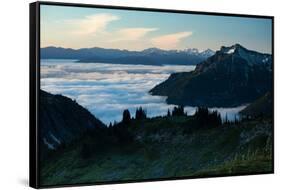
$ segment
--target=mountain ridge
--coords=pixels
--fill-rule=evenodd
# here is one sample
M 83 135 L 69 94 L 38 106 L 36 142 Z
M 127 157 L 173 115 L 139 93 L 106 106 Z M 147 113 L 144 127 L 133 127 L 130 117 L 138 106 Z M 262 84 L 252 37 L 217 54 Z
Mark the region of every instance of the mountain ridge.
M 272 92 L 269 91 L 247 106 L 247 107 L 240 111 L 240 114 L 244 117 L 259 117 L 263 116 L 272 117 L 273 111 L 273 97 Z
M 49 47 L 41 48 L 41 59 L 75 59 L 79 62 L 96 62 L 126 64 L 138 64 L 161 65 L 169 64 L 182 65 L 194 65 L 204 60 L 215 53 L 209 49 L 200 52 L 197 48 L 195 52 L 195 50 L 190 48 L 183 50 L 165 50 L 153 47 L 154 48 L 148 48 L 141 51 L 134 51 L 115 49 L 110 49 L 95 47 L 91 48 L 87 48 L 75 49 L 50 46 Z
M 264 54 L 249 50 L 238 44 L 228 47 L 223 47 L 212 56 L 198 64 L 195 69 L 196 70 L 186 73 L 174 73 L 165 81 L 155 86 L 150 92 L 153 95 L 167 96 L 167 103 L 174 104 L 196 106 L 229 107 L 242 105 L 253 101 L 266 92 L 272 90 L 272 56 L 268 54 Z
M 40 89 L 40 142 L 42 149 L 43 154 L 47 150 L 52 150 L 56 149 L 60 145 L 69 143 L 78 137 L 89 128 L 102 127 L 106 126 L 98 119 L 87 110 L 76 102 L 67 97 L 60 95 L 54 95 Z

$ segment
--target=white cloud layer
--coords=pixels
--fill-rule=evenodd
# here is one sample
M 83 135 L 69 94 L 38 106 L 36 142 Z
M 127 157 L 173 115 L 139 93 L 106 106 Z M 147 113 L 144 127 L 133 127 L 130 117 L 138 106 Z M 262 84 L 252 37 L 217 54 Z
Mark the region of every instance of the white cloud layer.
M 62 94 L 76 100 L 80 104 L 87 108 L 92 113 L 104 122 L 108 124 L 114 121 L 120 121 L 123 109 L 129 109 L 132 115 L 135 113 L 135 109 L 140 106 L 147 110 L 149 116 L 165 115 L 167 112 L 167 108 L 172 109 L 173 105 L 167 105 L 165 102 L 166 97 L 156 96 L 152 96 L 147 92 L 156 85 L 168 78 L 171 73 L 178 72 L 190 71 L 194 69 L 194 66 L 183 66 L 179 65 L 175 66 L 124 65 L 118 64 L 90 63 L 76 63 L 69 61 L 47 60 L 41 60 L 41 87 L 42 89 L 55 94 Z M 238 112 L 241 108 L 240 107 L 235 109 L 220 109 L 219 111 L 224 114 L 228 113 L 228 118 L 231 119 L 231 116 Z M 188 114 L 192 114 L 196 111 L 194 107 L 186 107 L 185 110 Z

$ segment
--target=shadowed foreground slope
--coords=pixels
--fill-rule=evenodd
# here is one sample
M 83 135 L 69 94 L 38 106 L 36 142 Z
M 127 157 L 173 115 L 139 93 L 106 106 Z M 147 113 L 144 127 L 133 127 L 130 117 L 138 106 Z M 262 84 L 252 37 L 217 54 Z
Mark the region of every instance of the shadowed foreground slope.
M 74 101 L 67 97 L 60 95 L 54 95 L 44 91 L 40 89 L 40 141 L 41 159 L 45 159 L 46 153 L 50 150 L 55 149 L 60 146 L 67 144 L 71 142 L 78 137 L 89 128 L 102 127 L 106 127 L 103 123 L 94 116 L 86 109 Z
M 242 174 L 257 173 L 267 173 L 272 172 L 272 121 L 268 118 L 263 118 L 252 120 L 243 121 L 238 124 L 225 124 L 215 127 L 198 127 L 194 117 L 190 116 L 170 116 L 139 120 L 131 120 L 130 123 L 120 126 L 126 128 L 128 133 L 134 138 L 122 143 L 117 141 L 101 149 L 97 149 L 90 154 L 85 156 L 82 151 L 84 146 L 83 139 L 87 142 L 91 139 L 91 135 L 87 135 L 81 140 L 74 143 L 70 146 L 53 153 L 52 157 L 42 165 L 41 179 L 42 185 L 104 182 L 108 181 L 139 180 L 176 177 L 187 177 Z

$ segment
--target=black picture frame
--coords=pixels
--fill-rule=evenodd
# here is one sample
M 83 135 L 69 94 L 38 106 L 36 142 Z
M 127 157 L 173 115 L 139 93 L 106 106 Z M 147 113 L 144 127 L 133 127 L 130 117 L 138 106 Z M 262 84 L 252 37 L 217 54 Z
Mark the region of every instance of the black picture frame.
M 274 16 L 239 14 L 228 13 L 208 12 L 162 9 L 150 8 L 130 7 L 120 6 L 98 5 L 75 3 L 50 2 L 44 1 L 37 1 L 39 2 L 30 3 L 29 8 L 30 13 L 29 24 L 29 36 L 30 40 L 29 55 L 30 62 L 29 69 L 30 67 L 29 80 L 29 154 L 29 185 L 34 188 L 47 188 L 77 186 L 85 186 L 92 185 L 109 184 L 143 182 L 187 179 L 200 178 L 206 178 L 249 175 L 268 174 L 274 173 Z M 194 177 L 178 177 L 141 180 L 128 180 L 104 182 L 74 184 L 41 186 L 39 177 L 40 167 L 39 157 L 40 153 L 38 135 L 40 130 L 39 121 L 40 119 L 39 114 L 40 100 L 39 96 L 40 84 L 40 5 L 52 5 L 61 6 L 80 7 L 95 8 L 112 9 L 123 10 L 144 11 L 155 12 L 174 13 L 178 13 L 199 15 L 226 16 L 252 18 L 263 18 L 270 19 L 272 23 L 272 75 L 273 73 L 272 82 L 273 86 L 272 91 L 273 101 L 272 106 L 273 118 L 272 133 L 273 133 L 272 171 L 261 173 L 240 173 L 228 175 L 218 175 Z

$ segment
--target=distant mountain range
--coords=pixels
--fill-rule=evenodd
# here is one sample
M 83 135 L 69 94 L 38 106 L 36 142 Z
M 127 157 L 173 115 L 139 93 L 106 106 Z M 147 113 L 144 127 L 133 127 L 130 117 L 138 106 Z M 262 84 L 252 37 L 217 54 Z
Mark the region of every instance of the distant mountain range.
M 75 59 L 79 62 L 96 62 L 107 63 L 130 64 L 157 65 L 164 65 L 168 64 L 179 65 L 195 65 L 201 62 L 214 54 L 215 52 L 209 49 L 201 52 L 196 48 L 181 50 L 164 50 L 156 48 L 149 48 L 142 51 L 132 51 L 116 49 L 107 49 L 95 47 L 93 48 L 84 48 L 75 50 L 75 49 L 56 47 L 46 47 L 41 49 L 41 55 L 40 55 L 42 59 Z
M 172 74 L 167 80 L 154 87 L 150 92 L 153 95 L 167 96 L 167 103 L 174 104 L 196 106 L 221 107 L 237 106 L 243 104 L 252 102 L 263 95 L 267 92 L 272 90 L 272 57 L 270 54 L 266 54 L 253 51 L 247 49 L 238 44 L 228 47 L 223 47 L 212 56 L 206 60 L 197 65 L 195 70 L 191 72 L 177 73 Z
M 82 134 L 86 129 L 91 128 L 100 127 L 104 127 L 105 125 L 87 110 L 71 99 L 61 95 L 54 95 L 44 91 L 40 89 L 40 133 L 41 147 L 44 154 L 44 150 L 56 149 L 59 145 L 66 144 L 74 140 Z

